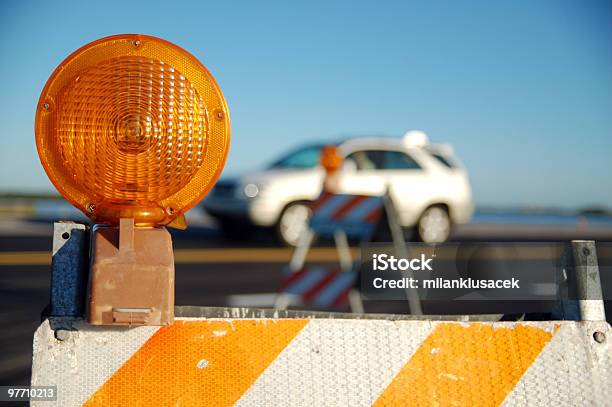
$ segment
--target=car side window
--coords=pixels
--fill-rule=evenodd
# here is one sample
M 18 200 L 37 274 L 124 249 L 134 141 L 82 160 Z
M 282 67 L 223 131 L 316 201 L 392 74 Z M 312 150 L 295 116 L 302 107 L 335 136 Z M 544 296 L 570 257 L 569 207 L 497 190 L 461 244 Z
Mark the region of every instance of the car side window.
M 351 160 L 355 162 L 356 167 L 358 171 L 369 170 L 376 170 L 383 169 L 384 163 L 384 151 L 368 150 L 364 150 L 351 153 L 346 158 Z
M 398 151 L 384 151 L 384 162 L 383 169 L 390 170 L 416 170 L 421 169 L 421 166 L 411 157 L 405 153 Z
M 363 150 L 351 153 L 347 157 L 355 162 L 357 170 L 396 170 L 421 169 L 421 166 L 413 159 L 405 153 L 398 151 L 376 150 Z

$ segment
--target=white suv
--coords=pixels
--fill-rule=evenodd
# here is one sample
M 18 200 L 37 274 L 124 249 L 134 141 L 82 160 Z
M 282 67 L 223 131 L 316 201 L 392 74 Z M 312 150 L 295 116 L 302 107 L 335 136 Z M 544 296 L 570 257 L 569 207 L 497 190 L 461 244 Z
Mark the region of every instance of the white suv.
M 418 131 L 410 131 L 402 138 L 356 138 L 343 141 L 337 144 L 341 153 L 345 158 L 338 182 L 340 193 L 372 195 L 382 194 L 388 189 L 398 212 L 400 222 L 403 227 L 415 227 L 418 239 L 427 242 L 443 242 L 449 237 L 452 225 L 470 222 L 473 211 L 471 189 L 466 171 L 454 156 L 450 145 L 430 144 L 425 133 Z M 227 234 L 237 235 L 243 232 L 245 224 L 266 227 L 275 227 L 281 242 L 290 245 L 295 245 L 306 224 L 310 211 L 308 205 L 320 195 L 325 174 L 319 163 L 320 150 L 325 144 L 313 144 L 298 149 L 286 155 L 262 171 L 257 171 L 236 179 L 221 179 L 203 203 L 208 213 L 217 219 Z

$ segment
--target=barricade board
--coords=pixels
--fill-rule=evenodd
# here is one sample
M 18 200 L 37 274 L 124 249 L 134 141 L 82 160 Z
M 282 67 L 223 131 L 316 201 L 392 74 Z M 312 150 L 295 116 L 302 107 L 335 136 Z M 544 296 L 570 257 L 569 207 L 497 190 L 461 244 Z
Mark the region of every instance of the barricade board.
M 427 320 L 260 318 L 178 318 L 173 325 L 165 327 L 106 328 L 89 326 L 79 321 L 72 321 L 73 330 L 64 341 L 57 340 L 51 327 L 58 321 L 44 321 L 35 334 L 32 379 L 32 386 L 57 385 L 57 405 L 62 406 L 207 406 L 403 406 L 412 405 L 547 406 L 608 405 L 612 399 L 612 377 L 610 343 L 612 332 L 606 322 L 549 321 L 545 322 L 454 322 Z M 608 338 L 599 342 L 593 339 L 596 331 Z M 49 406 L 52 402 L 32 402 L 33 406 Z
M 347 303 L 349 291 L 354 288 L 357 277 L 357 271 L 350 271 L 342 272 L 338 267 L 334 267 L 312 266 L 314 267 L 302 267 L 300 270 L 293 272 L 289 270 L 281 283 L 280 292 L 294 295 L 300 298 L 301 304 L 311 304 L 322 307 L 340 306 Z
M 369 238 L 374 232 L 378 224 L 384 210 L 384 196 L 378 196 L 352 195 L 342 194 L 335 194 L 324 192 L 312 205 L 312 215 L 309 223 L 310 227 L 317 235 L 326 236 L 333 236 L 338 229 L 344 231 L 349 237 L 363 239 Z

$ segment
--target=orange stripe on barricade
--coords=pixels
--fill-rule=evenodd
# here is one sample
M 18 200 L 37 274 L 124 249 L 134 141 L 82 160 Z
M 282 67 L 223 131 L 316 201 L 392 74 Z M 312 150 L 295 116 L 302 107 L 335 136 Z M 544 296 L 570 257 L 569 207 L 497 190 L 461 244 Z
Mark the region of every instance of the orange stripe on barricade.
M 489 325 L 472 323 L 466 326 L 458 324 L 444 324 L 438 325 L 396 376 L 376 402 L 376 406 L 435 405 L 445 406 L 499 406 L 552 337 L 552 333 L 538 328 L 519 324 L 512 328 L 493 327 Z
M 331 219 L 336 220 L 342 219 L 345 215 L 349 213 L 351 209 L 355 207 L 365 200 L 370 197 L 364 196 L 354 196 L 332 214 Z
M 178 321 L 170 326 L 161 328 L 118 370 L 93 395 L 84 405 L 89 406 L 146 406 L 161 405 L 200 406 L 204 405 L 219 406 L 230 406 L 236 402 L 293 339 L 307 324 L 307 320 L 288 320 L 284 320 Z

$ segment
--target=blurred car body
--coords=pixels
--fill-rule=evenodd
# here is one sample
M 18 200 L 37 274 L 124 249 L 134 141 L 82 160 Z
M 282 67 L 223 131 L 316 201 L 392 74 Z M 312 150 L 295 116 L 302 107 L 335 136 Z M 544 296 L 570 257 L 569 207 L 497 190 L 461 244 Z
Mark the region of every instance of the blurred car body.
M 338 143 L 339 150 L 344 157 L 344 162 L 339 174 L 339 193 L 373 195 L 382 194 L 388 189 L 399 216 L 400 224 L 404 227 L 415 227 L 419 239 L 426 242 L 440 242 L 448 239 L 453 225 L 469 222 L 473 213 L 471 190 L 467 173 L 454 155 L 450 145 L 431 144 L 425 134 L 419 131 L 410 131 L 402 138 L 379 137 L 350 139 Z M 309 204 L 320 195 L 325 174 L 319 163 L 320 152 L 325 144 L 311 144 L 292 151 L 262 171 L 253 172 L 238 178 L 220 180 L 203 203 L 207 212 L 218 220 L 225 231 L 232 235 L 240 234 L 246 224 L 267 227 L 275 227 L 281 242 L 290 245 L 295 245 L 306 224 L 310 212 Z

